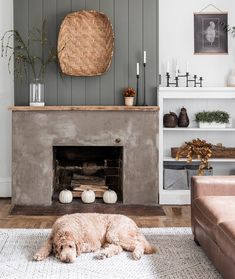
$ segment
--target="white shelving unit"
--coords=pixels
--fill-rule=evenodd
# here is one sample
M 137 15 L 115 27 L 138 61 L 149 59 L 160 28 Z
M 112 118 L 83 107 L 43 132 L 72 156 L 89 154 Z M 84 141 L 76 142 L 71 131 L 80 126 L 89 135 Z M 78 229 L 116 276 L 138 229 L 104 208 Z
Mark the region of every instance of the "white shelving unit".
M 158 105 L 160 106 L 159 119 L 159 204 L 190 204 L 190 190 L 165 190 L 163 187 L 163 168 L 164 162 L 172 162 L 176 160 L 171 157 L 171 147 L 180 147 L 185 141 L 189 141 L 197 138 L 204 139 L 214 144 L 221 143 L 227 147 L 235 147 L 235 88 L 225 88 L 221 87 L 215 88 L 167 88 L 163 87 L 159 89 L 158 100 Z M 224 129 L 199 129 L 195 120 L 195 114 L 198 112 L 204 110 L 223 110 L 229 112 L 233 124 L 232 126 Z M 170 111 L 174 112 L 178 115 L 182 107 L 186 107 L 190 120 L 190 124 L 188 128 L 163 128 L 163 116 Z M 235 175 L 235 159 L 211 159 L 210 163 L 213 168 L 213 175 Z M 180 159 L 180 161 L 186 161 L 186 159 Z

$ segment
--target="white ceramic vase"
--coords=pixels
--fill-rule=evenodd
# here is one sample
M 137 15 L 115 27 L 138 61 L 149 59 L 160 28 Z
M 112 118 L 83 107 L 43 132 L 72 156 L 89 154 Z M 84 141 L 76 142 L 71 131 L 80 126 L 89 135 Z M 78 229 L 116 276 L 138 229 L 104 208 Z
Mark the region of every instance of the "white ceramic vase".
M 235 69 L 233 69 L 230 73 L 228 77 L 228 87 L 235 87 Z

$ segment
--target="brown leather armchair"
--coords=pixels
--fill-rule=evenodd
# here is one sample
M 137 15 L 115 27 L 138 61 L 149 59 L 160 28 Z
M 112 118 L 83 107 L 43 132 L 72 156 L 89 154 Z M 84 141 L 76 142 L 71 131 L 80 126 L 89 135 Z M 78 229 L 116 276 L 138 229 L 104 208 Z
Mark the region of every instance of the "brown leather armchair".
M 205 176 L 201 177 L 193 177 L 192 180 L 191 203 L 192 229 L 196 243 L 201 246 L 204 251 L 224 277 L 228 279 L 235 279 L 235 176 L 214 176 L 208 177 Z

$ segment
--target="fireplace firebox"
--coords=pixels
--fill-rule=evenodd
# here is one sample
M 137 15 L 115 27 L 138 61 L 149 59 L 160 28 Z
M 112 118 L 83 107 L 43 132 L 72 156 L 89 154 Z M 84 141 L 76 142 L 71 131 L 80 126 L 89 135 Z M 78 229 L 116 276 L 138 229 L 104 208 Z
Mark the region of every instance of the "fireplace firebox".
M 92 190 L 96 193 L 96 198 L 102 198 L 104 192 L 109 189 L 113 190 L 117 193 L 119 202 L 122 202 L 122 180 L 123 173 L 122 169 L 123 153 L 123 147 L 119 146 L 54 146 L 53 149 L 54 176 L 53 187 L 53 199 L 58 200 L 58 194 L 61 190 L 68 189 L 72 191 L 74 198 L 80 198 L 82 192 L 86 189 Z

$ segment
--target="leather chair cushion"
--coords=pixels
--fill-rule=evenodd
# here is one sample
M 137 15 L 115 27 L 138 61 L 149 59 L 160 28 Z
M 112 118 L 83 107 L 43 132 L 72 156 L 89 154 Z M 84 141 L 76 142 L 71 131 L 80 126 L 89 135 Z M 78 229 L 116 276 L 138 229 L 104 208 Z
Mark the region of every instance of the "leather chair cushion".
M 194 217 L 197 221 L 203 228 L 205 231 L 211 235 L 212 239 L 216 241 L 215 236 L 215 232 L 219 223 L 225 222 L 231 220 L 231 216 L 235 216 L 235 196 L 204 196 L 194 200 L 192 207 L 193 207 Z

